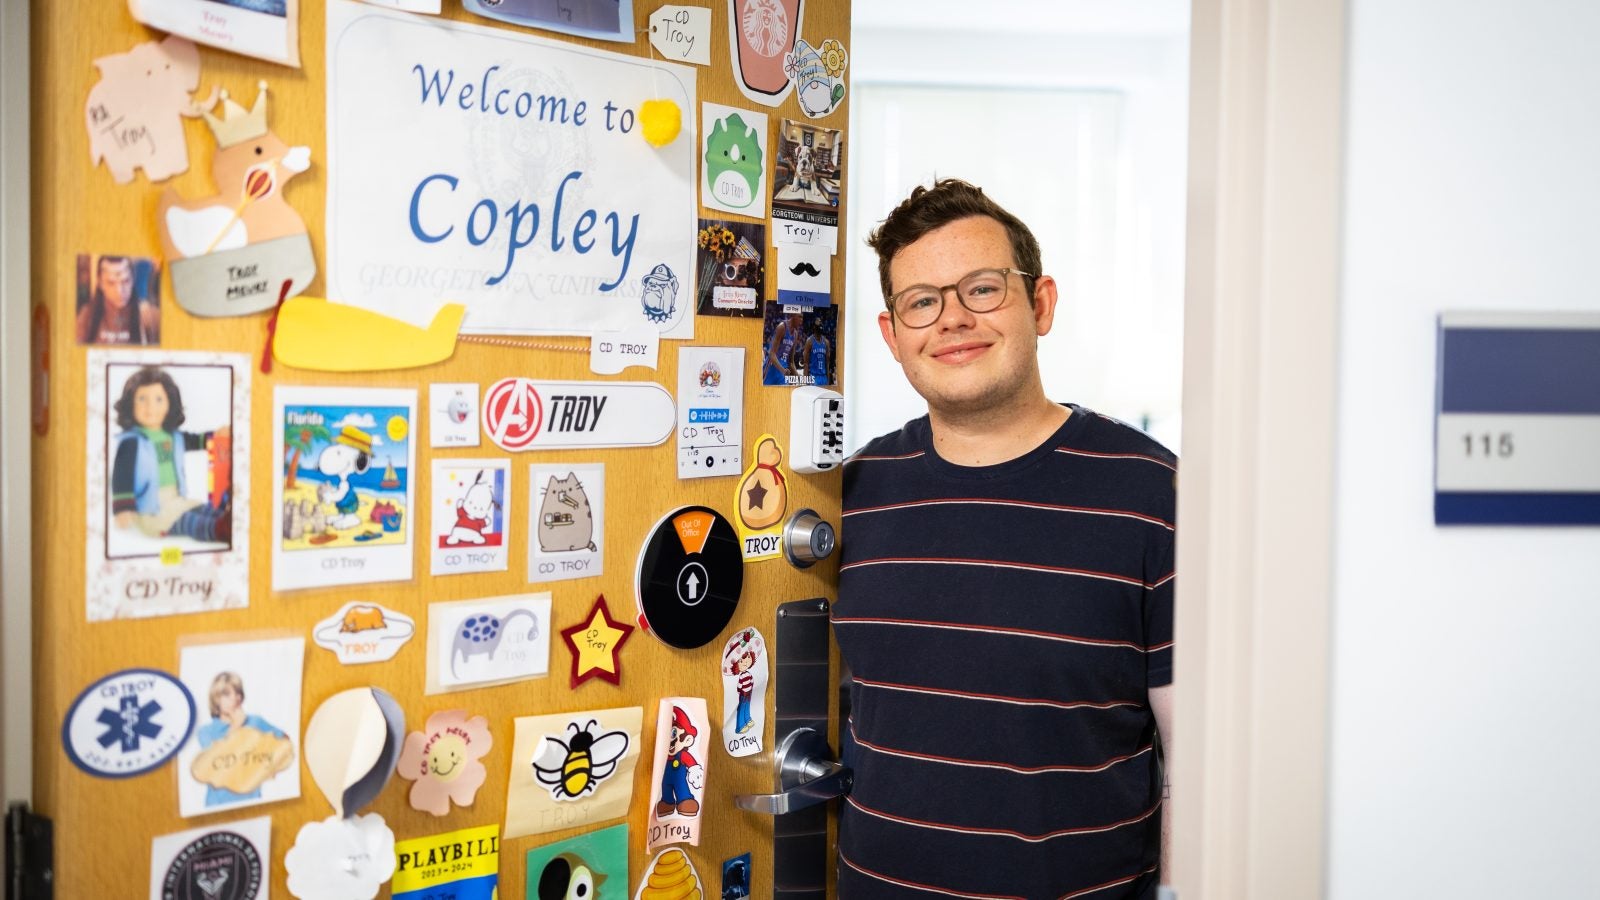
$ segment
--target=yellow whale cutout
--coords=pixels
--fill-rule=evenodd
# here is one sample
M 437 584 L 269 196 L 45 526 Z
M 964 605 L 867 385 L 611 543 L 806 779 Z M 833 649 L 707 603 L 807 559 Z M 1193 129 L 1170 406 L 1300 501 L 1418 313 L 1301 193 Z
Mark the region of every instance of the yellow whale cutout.
M 375 371 L 425 366 L 448 359 L 452 356 L 466 307 L 455 302 L 443 306 L 425 330 L 401 320 L 355 306 L 302 295 L 286 299 L 279 310 L 273 341 L 273 358 L 295 368 L 335 372 Z

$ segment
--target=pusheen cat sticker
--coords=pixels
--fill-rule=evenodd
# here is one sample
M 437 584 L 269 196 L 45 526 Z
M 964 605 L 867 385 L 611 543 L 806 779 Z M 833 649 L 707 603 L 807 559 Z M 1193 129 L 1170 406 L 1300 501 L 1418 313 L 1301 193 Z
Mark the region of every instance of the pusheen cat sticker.
M 510 508 L 510 461 L 505 459 L 486 460 L 436 459 L 432 462 L 430 549 L 433 575 L 504 571 L 508 568 Z
M 537 464 L 529 466 L 530 492 L 528 582 L 543 582 L 600 576 L 603 572 L 604 544 L 604 466 L 600 464 L 573 465 Z
M 425 677 L 425 693 L 432 694 L 480 686 L 503 684 L 547 675 L 551 637 L 551 595 L 546 592 L 430 604 L 428 615 L 428 654 Z

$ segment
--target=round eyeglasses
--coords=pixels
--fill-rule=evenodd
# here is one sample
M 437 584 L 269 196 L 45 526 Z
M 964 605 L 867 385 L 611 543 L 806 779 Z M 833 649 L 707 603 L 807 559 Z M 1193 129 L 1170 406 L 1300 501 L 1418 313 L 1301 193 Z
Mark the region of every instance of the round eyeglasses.
M 985 313 L 997 309 L 1004 304 L 1008 293 L 1009 274 L 1014 274 L 1025 277 L 1039 277 L 1015 268 L 1006 267 L 981 269 L 971 272 L 954 284 L 941 286 L 921 284 L 908 287 L 889 298 L 889 306 L 896 320 L 907 327 L 915 329 L 931 326 L 940 318 L 944 309 L 944 294 L 953 290 L 962 306 L 973 313 Z

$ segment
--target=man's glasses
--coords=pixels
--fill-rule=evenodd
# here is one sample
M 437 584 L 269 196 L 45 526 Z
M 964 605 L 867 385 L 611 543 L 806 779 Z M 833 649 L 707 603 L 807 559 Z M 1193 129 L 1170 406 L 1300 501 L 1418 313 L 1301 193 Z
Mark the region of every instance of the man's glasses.
M 954 290 L 961 305 L 973 313 L 984 313 L 992 311 L 1003 305 L 1008 293 L 1009 274 L 1014 274 L 1025 277 L 1039 277 L 1013 268 L 976 269 L 954 284 L 940 287 L 926 284 L 913 285 L 890 297 L 889 304 L 895 318 L 906 327 L 914 329 L 929 327 L 938 320 L 943 313 L 945 292 Z

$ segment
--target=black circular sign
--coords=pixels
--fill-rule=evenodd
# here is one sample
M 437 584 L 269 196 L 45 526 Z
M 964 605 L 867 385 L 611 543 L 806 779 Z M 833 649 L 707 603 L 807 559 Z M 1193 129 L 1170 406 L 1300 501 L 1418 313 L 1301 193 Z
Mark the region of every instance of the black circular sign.
M 652 529 L 639 553 L 636 589 L 639 608 L 648 631 L 668 645 L 682 649 L 694 649 L 713 641 L 732 619 L 742 588 L 743 558 L 737 533 L 727 518 L 705 506 L 691 506 L 677 509 L 664 516 Z
M 167 871 L 163 885 L 162 900 L 252 900 L 259 896 L 262 878 L 261 860 L 255 846 L 246 838 L 229 830 L 206 833 L 183 848 L 176 856 Z

